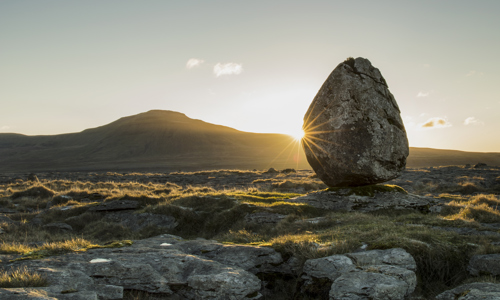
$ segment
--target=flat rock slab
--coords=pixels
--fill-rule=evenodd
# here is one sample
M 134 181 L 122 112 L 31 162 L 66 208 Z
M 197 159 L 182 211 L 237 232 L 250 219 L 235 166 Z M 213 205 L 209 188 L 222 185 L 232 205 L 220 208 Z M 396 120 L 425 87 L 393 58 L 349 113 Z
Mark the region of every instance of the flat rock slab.
M 245 222 L 253 224 L 274 224 L 278 223 L 286 217 L 286 215 L 274 213 L 266 212 L 257 212 L 259 213 L 254 213 L 248 214 L 244 217 Z
M 494 283 L 476 282 L 478 283 L 473 283 L 461 285 L 453 289 L 444 292 L 435 297 L 438 300 L 482 300 L 486 299 L 491 300 L 500 300 L 500 284 Z
M 256 299 L 260 297 L 261 282 L 252 272 L 259 273 L 268 265 L 278 265 L 283 262 L 281 255 L 272 248 L 249 246 L 226 245 L 202 239 L 192 240 L 184 240 L 180 237 L 169 235 L 162 235 L 157 237 L 136 241 L 129 247 L 91 249 L 85 252 L 50 257 L 45 259 L 17 261 L 5 266 L 15 268 L 25 266 L 30 270 L 46 275 L 50 283 L 49 287 L 28 289 L 0 289 L 0 299 L 29 299 L 28 294 L 41 294 L 46 298 L 32 298 L 34 299 L 121 299 L 125 288 L 184 299 Z M 75 291 L 69 294 L 60 294 L 64 291 Z
M 374 196 L 345 195 L 335 191 L 322 191 L 286 200 L 290 202 L 305 203 L 317 208 L 338 211 L 352 211 L 367 212 L 376 211 L 382 209 L 412 209 L 424 212 L 429 212 L 432 206 L 440 204 L 440 200 L 433 198 L 420 196 L 412 194 L 404 194 L 396 192 L 391 192 L 375 193 Z
M 166 229 L 172 229 L 178 226 L 178 222 L 176 220 L 173 216 L 159 214 L 145 213 L 141 213 L 137 214 L 133 212 L 127 211 L 113 211 L 105 214 L 105 219 L 118 223 L 124 226 L 129 228 L 134 231 L 138 231 L 146 227 L 150 226 L 154 226 Z

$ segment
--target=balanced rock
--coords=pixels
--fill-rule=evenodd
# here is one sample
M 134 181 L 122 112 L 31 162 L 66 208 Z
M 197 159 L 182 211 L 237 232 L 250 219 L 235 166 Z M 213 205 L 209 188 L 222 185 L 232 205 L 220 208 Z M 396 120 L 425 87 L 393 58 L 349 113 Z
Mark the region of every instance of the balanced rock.
M 303 140 L 303 145 L 308 162 L 323 182 L 331 187 L 342 187 L 367 185 L 384 182 L 395 178 L 404 170 L 409 152 L 408 141 L 398 105 L 389 90 L 386 82 L 378 69 L 372 66 L 369 60 L 360 57 L 355 59 L 349 58 L 334 69 L 314 98 L 304 118 L 304 126 L 305 136 Z

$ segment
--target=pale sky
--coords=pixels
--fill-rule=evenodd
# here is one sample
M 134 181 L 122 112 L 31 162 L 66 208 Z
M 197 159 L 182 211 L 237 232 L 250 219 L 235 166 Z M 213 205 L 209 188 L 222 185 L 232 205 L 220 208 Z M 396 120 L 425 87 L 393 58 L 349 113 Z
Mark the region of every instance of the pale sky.
M 333 69 L 348 57 L 366 57 L 381 71 L 400 107 L 411 146 L 472 151 L 500 152 L 500 1 L 441 0 L 423 1 L 315 1 L 259 1 L 173 1 L 131 1 L 1 0 L 0 5 L 0 132 L 13 132 L 31 135 L 77 132 L 109 123 L 121 117 L 156 109 L 180 111 L 192 118 L 253 132 L 292 133 L 302 127 L 303 117 L 314 96 Z

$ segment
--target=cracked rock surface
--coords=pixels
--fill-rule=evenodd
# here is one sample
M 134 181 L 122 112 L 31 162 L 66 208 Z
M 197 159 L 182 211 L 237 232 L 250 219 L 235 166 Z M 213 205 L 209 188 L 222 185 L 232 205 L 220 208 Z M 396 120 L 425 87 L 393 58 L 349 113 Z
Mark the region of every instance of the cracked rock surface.
M 226 246 L 216 242 L 202 239 L 188 241 L 176 236 L 166 234 L 134 242 L 132 246 L 120 248 L 94 249 L 85 252 L 49 257 L 45 259 L 13 262 L 12 267 L 23 265 L 29 269 L 46 275 L 50 283 L 49 287 L 33 288 L 0 289 L 0 299 L 10 300 L 21 299 L 123 299 L 123 290 L 138 290 L 169 297 L 175 299 L 260 299 L 261 280 L 251 272 L 264 272 L 267 265 L 283 263 L 281 255 L 270 248 L 247 246 Z
M 355 59 L 350 58 L 337 66 L 329 76 L 313 100 L 304 118 L 304 130 L 306 135 L 303 141 L 303 145 L 308 162 L 324 183 L 331 187 L 359 186 L 384 182 L 395 178 L 404 170 L 409 152 L 408 141 L 399 108 L 396 102 L 379 70 L 371 65 L 370 61 L 360 57 Z
M 384 250 L 374 250 L 357 253 L 351 253 L 344 255 L 336 255 L 315 259 L 307 260 L 304 265 L 302 277 L 304 284 L 303 288 L 307 290 L 319 284 L 324 286 L 326 282 L 330 282 L 329 299 L 353 299 L 408 299 L 415 289 L 417 284 L 416 267 L 416 263 L 412 256 L 403 249 L 399 248 Z

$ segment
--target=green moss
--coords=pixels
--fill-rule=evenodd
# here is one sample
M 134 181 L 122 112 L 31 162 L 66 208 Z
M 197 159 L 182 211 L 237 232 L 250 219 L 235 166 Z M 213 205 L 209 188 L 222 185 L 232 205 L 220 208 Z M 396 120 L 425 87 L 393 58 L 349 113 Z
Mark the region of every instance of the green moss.
M 376 193 L 387 193 L 391 192 L 395 193 L 408 194 L 404 189 L 396 185 L 365 185 L 367 186 L 351 187 L 332 187 L 327 189 L 326 191 L 334 192 L 346 196 L 352 195 L 365 196 L 374 197 Z
M 129 240 L 124 240 L 120 241 L 114 241 L 101 246 L 93 247 L 90 248 L 120 248 L 126 246 L 131 246 L 133 243 L 133 241 Z

